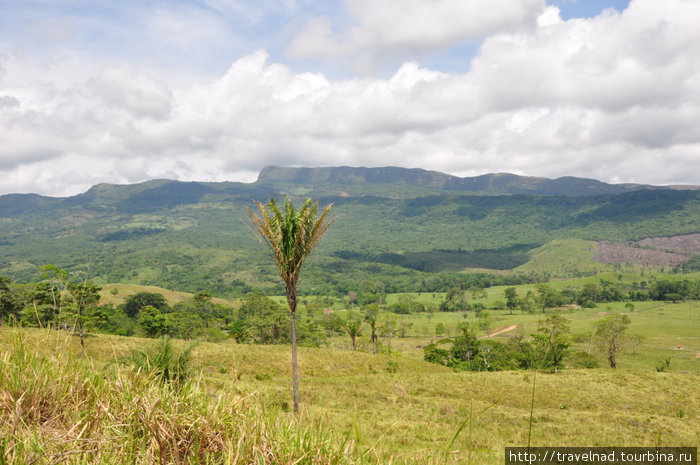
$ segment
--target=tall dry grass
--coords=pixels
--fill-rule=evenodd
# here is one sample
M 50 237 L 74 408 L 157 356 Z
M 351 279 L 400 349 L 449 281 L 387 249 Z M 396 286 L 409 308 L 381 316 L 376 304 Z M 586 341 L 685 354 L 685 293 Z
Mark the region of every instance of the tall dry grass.
M 99 365 L 72 352 L 64 334 L 46 331 L 41 339 L 27 338 L 21 330 L 0 333 L 6 348 L 0 356 L 0 464 L 125 464 L 337 464 L 368 463 L 370 458 L 356 454 L 352 441 L 336 436 L 318 422 L 306 422 L 305 418 L 265 409 L 255 394 L 247 396 L 208 393 L 198 378 L 174 386 L 162 382 L 157 373 L 117 363 Z

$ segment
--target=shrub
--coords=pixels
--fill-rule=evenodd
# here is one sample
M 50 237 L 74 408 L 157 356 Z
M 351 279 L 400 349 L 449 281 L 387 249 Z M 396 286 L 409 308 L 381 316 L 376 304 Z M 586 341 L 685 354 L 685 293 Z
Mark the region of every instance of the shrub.
M 160 339 L 158 344 L 155 348 L 148 352 L 139 350 L 134 351 L 132 355 L 132 361 L 137 367 L 153 373 L 159 379 L 164 382 L 171 382 L 177 385 L 185 382 L 192 375 L 192 369 L 190 365 L 191 359 L 191 354 L 197 344 L 196 342 L 191 343 L 183 349 L 176 353 L 174 351 L 171 340 L 167 335 Z
M 567 359 L 567 366 L 574 368 L 599 368 L 599 363 L 595 356 L 591 355 L 584 351 L 581 351 L 570 354 Z

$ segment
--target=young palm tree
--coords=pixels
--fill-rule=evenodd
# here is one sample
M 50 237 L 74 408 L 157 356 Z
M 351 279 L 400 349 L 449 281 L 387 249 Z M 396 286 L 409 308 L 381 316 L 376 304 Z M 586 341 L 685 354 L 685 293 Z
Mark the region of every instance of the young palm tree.
M 259 215 L 248 209 L 247 215 L 259 239 L 272 255 L 277 265 L 282 279 L 285 285 L 291 320 L 292 358 L 294 402 L 294 411 L 298 412 L 298 374 L 295 317 L 297 305 L 297 285 L 302 264 L 332 223 L 328 215 L 333 204 L 329 205 L 318 215 L 318 202 L 312 202 L 309 198 L 299 210 L 295 210 L 291 200 L 285 198 L 285 210 L 282 212 L 272 197 L 266 206 L 256 200 L 255 203 L 259 211 Z
M 356 339 L 361 336 L 363 328 L 362 322 L 355 320 L 350 320 L 345 324 L 343 328 L 350 337 L 352 344 L 352 350 L 355 351 L 356 349 Z

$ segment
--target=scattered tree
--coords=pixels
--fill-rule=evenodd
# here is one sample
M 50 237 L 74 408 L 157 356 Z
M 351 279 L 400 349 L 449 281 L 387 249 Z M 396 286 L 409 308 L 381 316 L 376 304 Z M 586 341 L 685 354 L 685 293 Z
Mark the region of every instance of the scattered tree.
M 487 336 L 490 332 L 491 324 L 491 320 L 490 313 L 485 311 L 481 311 L 477 315 L 479 322 L 479 327 Z
M 546 308 L 555 306 L 555 291 L 546 284 L 541 283 L 536 286 L 538 300 L 541 307 L 542 314 L 545 312 Z
M 198 313 L 202 320 L 204 339 L 206 342 L 209 323 L 209 319 L 211 311 L 211 304 L 212 297 L 210 293 L 206 292 L 199 292 L 194 295 L 194 303 Z
M 385 338 L 387 342 L 387 348 L 389 355 L 392 352 L 391 343 L 395 333 L 397 330 L 398 321 L 397 316 L 391 313 L 384 314 L 384 316 L 380 325 L 380 329 L 381 333 Z
M 123 311 L 131 318 L 137 318 L 141 310 L 145 307 L 150 305 L 161 311 L 167 308 L 167 302 L 164 296 L 160 293 L 140 292 L 127 297 L 123 305 Z
M 617 314 L 607 317 L 603 320 L 597 322 L 596 336 L 605 352 L 611 368 L 616 368 L 617 364 L 617 354 L 620 349 L 621 341 L 624 332 L 627 328 L 630 322 L 629 316 L 621 314 Z
M 443 323 L 440 322 L 436 324 L 435 329 L 435 335 L 437 336 L 441 336 L 445 334 L 446 330 L 446 329 Z
M 548 316 L 544 321 L 539 324 L 538 333 L 532 335 L 533 339 L 534 345 L 540 349 L 540 353 L 542 357 L 543 366 L 553 366 L 555 374 L 567 352 L 569 346 L 566 335 L 569 333 L 569 323 L 565 318 L 555 313 Z
M 333 334 L 337 332 L 342 334 L 344 323 L 343 319 L 334 312 L 331 311 L 327 313 L 324 313 L 320 320 L 320 324 L 326 332 L 327 337 L 330 338 Z
M 367 319 L 367 325 L 369 329 L 370 333 L 370 342 L 372 343 L 373 353 L 374 354 L 378 353 L 377 352 L 378 331 L 381 325 L 378 323 L 376 315 L 373 315 Z
M 511 315 L 513 314 L 513 310 L 518 307 L 519 302 L 518 301 L 517 291 L 516 291 L 515 287 L 509 287 L 504 290 L 504 296 L 506 300 L 506 307 L 508 308 Z
M 641 342 L 646 338 L 642 335 L 638 334 L 634 334 L 629 336 L 632 344 L 633 350 L 633 355 L 636 356 L 637 354 L 637 348 L 640 342 Z
M 292 356 L 294 403 L 294 411 L 298 413 L 298 384 L 297 343 L 295 319 L 297 304 L 298 281 L 302 264 L 331 225 L 328 215 L 332 205 L 328 205 L 321 214 L 317 216 L 318 202 L 312 202 L 309 198 L 297 212 L 294 207 L 291 200 L 285 199 L 285 212 L 281 211 L 274 199 L 270 200 L 266 206 L 259 202 L 255 202 L 259 212 L 259 216 L 248 208 L 247 215 L 258 237 L 274 258 L 276 264 L 285 287 L 291 322 Z
M 355 319 L 352 319 L 346 323 L 343 328 L 351 339 L 352 346 L 352 350 L 355 351 L 356 349 L 356 339 L 362 334 L 363 326 L 361 322 Z
M 102 289 L 86 280 L 81 283 L 68 283 L 68 289 L 73 299 L 71 309 L 73 324 L 78 330 L 82 352 L 85 354 L 84 339 L 86 331 L 94 324 L 94 312 L 99 301 L 99 291 Z
M 68 280 L 68 273 L 65 269 L 61 269 L 52 264 L 47 264 L 41 268 L 41 276 L 49 285 L 49 292 L 50 290 L 52 300 L 55 326 L 57 327 L 61 318 L 61 313 L 63 305 L 63 291 L 65 291 Z
M 148 305 L 141 310 L 138 322 L 143 328 L 148 337 L 158 337 L 167 333 L 168 328 L 166 317 L 155 307 Z
M 464 290 L 457 288 L 451 288 L 446 294 L 444 300 L 440 304 L 440 311 L 446 312 L 450 312 L 467 311 L 468 307 L 466 292 Z

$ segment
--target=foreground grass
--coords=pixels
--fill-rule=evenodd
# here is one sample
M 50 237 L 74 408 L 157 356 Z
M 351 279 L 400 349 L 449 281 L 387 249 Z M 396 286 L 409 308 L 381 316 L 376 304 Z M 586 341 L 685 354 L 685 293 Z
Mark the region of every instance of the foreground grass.
M 88 359 L 69 355 L 78 348 L 76 338 L 38 330 L 1 330 L 0 335 L 0 438 L 6 463 L 96 463 L 381 463 L 434 464 L 450 463 L 503 464 L 505 446 L 527 446 L 534 372 L 458 373 L 405 356 L 304 348 L 300 349 L 301 413 L 297 418 L 288 412 L 291 396 L 290 347 L 203 343 L 195 349 L 193 363 L 201 369 L 200 378 L 177 391 L 156 382 L 151 376 L 118 363 L 134 349 L 156 346 L 153 340 L 96 335 L 87 339 Z M 600 369 L 592 370 L 566 370 L 558 374 L 537 373 L 535 389 L 531 446 L 609 446 L 700 445 L 700 401 L 697 375 L 628 369 Z
M 368 458 L 354 452 L 353 443 L 331 433 L 319 423 L 266 409 L 256 395 L 209 394 L 199 379 L 176 387 L 160 381 L 153 374 L 115 363 L 103 364 L 99 361 L 74 356 L 73 346 L 64 334 L 34 331 L 28 335 L 22 330 L 3 330 L 1 334 L 0 382 L 0 464 L 50 464 L 57 463 L 134 464 L 255 463 L 344 464 L 369 462 Z

